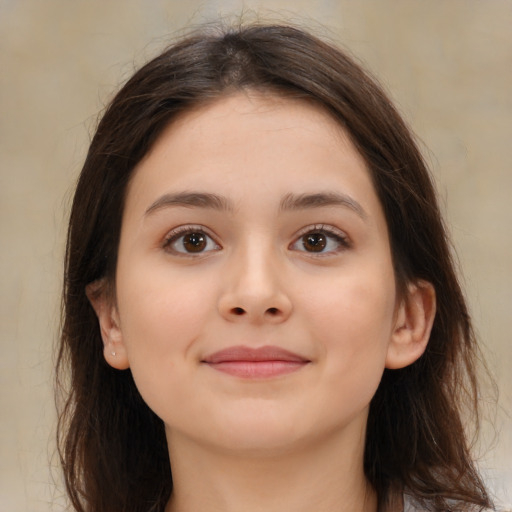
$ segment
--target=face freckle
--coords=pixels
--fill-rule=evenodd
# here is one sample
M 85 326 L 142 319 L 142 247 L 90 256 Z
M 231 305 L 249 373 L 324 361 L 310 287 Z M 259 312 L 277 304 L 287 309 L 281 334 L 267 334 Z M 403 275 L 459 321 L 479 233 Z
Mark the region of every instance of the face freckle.
M 234 449 L 277 449 L 304 444 L 326 435 L 361 436 L 369 403 L 381 378 L 396 319 L 396 292 L 386 222 L 364 161 L 338 123 L 318 107 L 305 102 L 248 92 L 226 97 L 210 105 L 181 116 L 169 126 L 137 168 L 128 190 L 123 218 L 116 279 L 116 292 L 120 342 L 142 397 L 165 423 L 169 442 L 184 437 L 205 445 Z

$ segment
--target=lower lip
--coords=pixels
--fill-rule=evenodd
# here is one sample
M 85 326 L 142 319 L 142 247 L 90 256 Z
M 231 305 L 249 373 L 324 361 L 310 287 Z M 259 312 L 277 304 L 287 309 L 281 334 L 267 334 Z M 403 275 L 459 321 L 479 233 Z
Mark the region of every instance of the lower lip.
M 218 371 L 234 376 L 251 379 L 260 378 L 266 378 L 279 376 L 295 372 L 304 367 L 308 363 L 305 361 L 273 361 L 234 361 L 215 363 L 206 363 L 212 368 Z

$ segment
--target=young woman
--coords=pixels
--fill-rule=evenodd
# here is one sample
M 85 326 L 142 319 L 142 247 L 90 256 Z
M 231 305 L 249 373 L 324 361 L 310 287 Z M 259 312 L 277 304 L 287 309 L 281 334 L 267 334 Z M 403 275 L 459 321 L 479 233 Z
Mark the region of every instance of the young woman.
M 100 122 L 78 182 L 69 224 L 64 293 L 64 316 L 58 371 L 70 379 L 59 429 L 60 450 L 69 497 L 76 511 L 248 511 L 344 511 L 479 510 L 492 505 L 470 456 L 463 421 L 476 413 L 475 338 L 454 268 L 430 176 L 408 128 L 377 84 L 347 55 L 303 31 L 292 27 L 255 25 L 216 33 L 199 33 L 182 40 L 140 69 L 114 98 Z

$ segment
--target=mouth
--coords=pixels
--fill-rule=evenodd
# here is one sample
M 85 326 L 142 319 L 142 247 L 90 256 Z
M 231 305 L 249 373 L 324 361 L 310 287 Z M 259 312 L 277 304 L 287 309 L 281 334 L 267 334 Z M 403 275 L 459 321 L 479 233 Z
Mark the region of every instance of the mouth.
M 213 369 L 237 377 L 252 379 L 276 377 L 297 371 L 308 365 L 312 361 L 299 355 L 275 346 L 265 346 L 257 348 L 253 348 L 242 346 L 235 346 L 213 353 L 200 362 L 207 365 Z

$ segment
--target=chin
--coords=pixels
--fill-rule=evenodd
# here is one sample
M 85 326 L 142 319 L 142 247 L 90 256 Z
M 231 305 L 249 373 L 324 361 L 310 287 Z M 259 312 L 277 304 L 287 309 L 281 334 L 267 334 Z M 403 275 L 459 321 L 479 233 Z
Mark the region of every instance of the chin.
M 234 452 L 239 455 L 247 456 L 272 457 L 295 451 L 302 450 L 315 443 L 321 438 L 335 431 L 339 431 L 339 425 L 323 424 L 319 421 L 309 422 L 304 415 L 294 415 L 274 414 L 260 410 L 258 414 L 246 414 L 241 417 L 229 418 L 224 417 L 216 426 L 218 427 L 216 434 L 212 440 L 218 447 L 222 447 L 228 452 Z M 215 433 L 210 430 L 209 434 Z
M 292 450 L 304 443 L 310 437 L 314 437 L 314 432 L 308 432 L 307 425 L 301 425 L 294 415 L 277 414 L 276 410 L 265 410 L 261 407 L 256 410 L 249 410 L 223 411 L 224 414 L 208 415 L 208 422 L 199 419 L 192 424 L 177 426 L 176 430 L 198 444 L 228 453 L 247 456 L 277 455 Z

